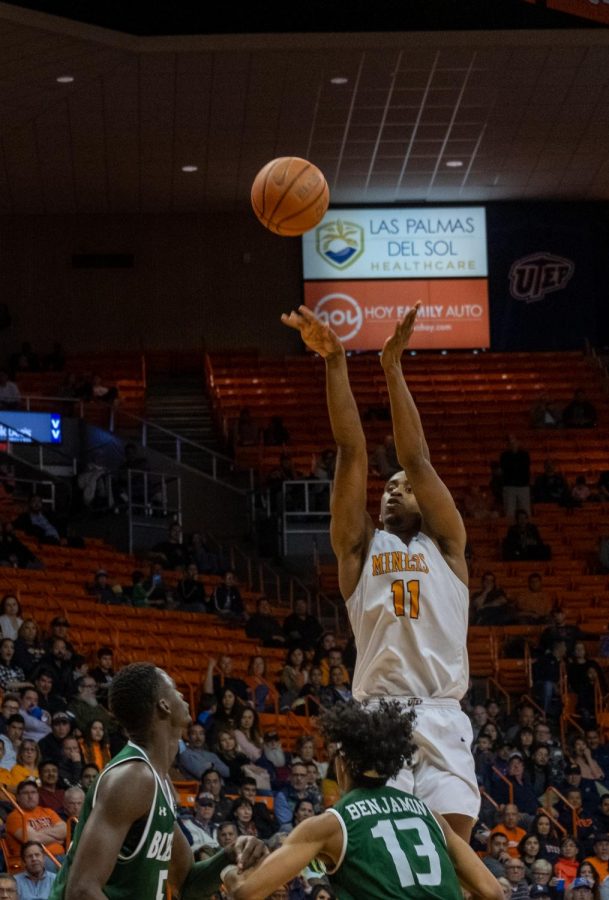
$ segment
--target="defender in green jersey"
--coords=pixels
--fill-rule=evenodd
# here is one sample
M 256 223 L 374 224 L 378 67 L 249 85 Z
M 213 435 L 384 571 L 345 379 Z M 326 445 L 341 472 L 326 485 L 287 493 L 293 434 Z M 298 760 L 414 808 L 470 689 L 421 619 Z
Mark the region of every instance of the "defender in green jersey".
M 315 858 L 325 864 L 333 887 L 341 900 L 462 900 L 461 882 L 477 900 L 503 900 L 503 889 L 466 842 L 461 839 L 441 816 L 434 815 L 423 802 L 412 795 L 385 785 L 410 758 L 415 748 L 412 742 L 413 713 L 403 711 L 397 701 L 382 700 L 378 706 L 370 709 L 355 701 L 336 705 L 321 716 L 321 728 L 327 739 L 337 743 L 336 772 L 342 797 L 335 807 L 318 816 L 305 820 L 292 831 L 280 849 L 265 858 L 257 869 L 240 874 L 235 867 L 225 873 L 224 882 L 234 900 L 261 900 L 294 877 Z
M 178 740 L 190 720 L 188 707 L 171 678 L 163 671 L 148 663 L 135 663 L 121 670 L 111 684 L 109 697 L 111 710 L 131 739 L 125 747 L 104 769 L 90 789 L 66 860 L 53 885 L 51 900 L 165 900 L 170 885 L 173 896 L 185 900 L 198 900 L 217 890 L 223 867 L 236 861 L 241 868 L 258 861 L 267 852 L 261 842 L 248 838 L 204 862 L 194 863 L 187 841 L 176 823 L 176 811 L 168 771 L 177 752 Z

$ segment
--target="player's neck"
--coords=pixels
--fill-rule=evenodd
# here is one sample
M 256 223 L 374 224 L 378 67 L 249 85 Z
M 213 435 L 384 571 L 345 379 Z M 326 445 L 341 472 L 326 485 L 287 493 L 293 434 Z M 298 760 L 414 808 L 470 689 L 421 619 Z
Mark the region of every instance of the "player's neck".
M 415 523 L 401 523 L 394 526 L 387 524 L 384 525 L 384 530 L 389 533 L 399 537 L 404 543 L 408 544 L 420 531 L 420 522 L 418 521 Z
M 158 725 L 153 734 L 130 737 L 131 741 L 145 752 L 151 764 L 162 777 L 166 777 L 178 751 L 179 736 L 168 733 Z

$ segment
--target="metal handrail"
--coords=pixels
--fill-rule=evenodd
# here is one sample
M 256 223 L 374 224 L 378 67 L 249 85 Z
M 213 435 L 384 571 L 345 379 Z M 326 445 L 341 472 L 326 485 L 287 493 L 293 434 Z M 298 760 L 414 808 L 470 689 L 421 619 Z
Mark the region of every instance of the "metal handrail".
M 185 444 L 203 452 L 212 459 L 212 476 L 214 480 L 219 480 L 217 476 L 217 462 L 222 461 L 234 467 L 234 460 L 230 457 L 212 450 L 204 445 L 182 436 L 177 433 L 134 414 L 120 409 L 119 414 L 140 423 L 142 427 L 142 446 L 146 447 L 148 431 L 151 428 L 175 439 L 176 443 L 176 461 L 181 463 L 181 446 Z M 113 434 L 115 431 L 115 410 L 111 409 L 109 429 Z M 249 468 L 250 490 L 255 488 L 255 474 L 253 469 Z M 228 487 L 241 494 L 245 494 L 247 492 L 226 483 Z
M 27 819 L 23 810 L 12 795 L 6 789 L 4 785 L 0 784 L 0 791 L 11 804 L 15 810 L 19 812 L 22 818 L 22 831 L 24 836 L 27 834 Z M 43 851 L 52 861 L 59 869 L 62 865 L 52 852 L 43 844 L 41 844 Z M 59 840 L 57 843 L 61 843 Z
M 553 793 L 571 810 L 572 820 L 572 833 L 575 838 L 577 838 L 577 823 L 578 819 L 576 809 L 554 785 L 549 785 L 546 790 L 545 794 Z M 551 821 L 554 821 L 553 816 Z
M 493 688 L 503 696 L 507 714 L 511 713 L 511 697 L 508 691 L 492 676 L 488 676 L 486 680 L 487 686 L 487 698 L 491 696 L 489 689 L 492 683 Z
M 116 415 L 137 421 L 142 426 L 142 446 L 147 446 L 147 438 L 148 430 L 152 428 L 175 439 L 176 443 L 176 461 L 181 464 L 181 446 L 186 444 L 204 452 L 212 460 L 212 480 L 219 480 L 217 474 L 217 462 L 221 461 L 234 466 L 234 460 L 230 457 L 212 450 L 210 448 L 182 436 L 166 428 L 120 408 L 108 407 L 109 417 L 108 430 L 114 434 L 116 430 Z M 79 417 L 84 419 L 85 405 L 86 401 L 81 398 L 73 397 L 58 397 L 30 394 L 32 395 L 21 395 L 26 404 L 26 410 L 30 410 L 32 400 L 48 401 L 79 404 Z M 255 483 L 255 469 L 248 468 L 250 489 L 254 491 Z M 244 495 L 247 492 L 226 482 L 221 482 L 234 491 Z
M 247 574 L 246 583 L 249 590 L 251 590 L 253 586 L 253 563 L 251 557 L 249 556 L 235 544 L 231 544 L 229 548 L 229 552 L 231 569 L 236 572 L 238 567 L 236 560 L 238 556 L 243 560 Z M 221 544 L 215 539 L 214 540 L 219 551 L 222 552 L 223 549 Z
M 21 400 L 25 402 L 25 407 L 26 411 L 31 411 L 31 401 L 34 400 L 50 401 L 60 403 L 71 403 L 79 405 L 80 417 L 81 419 L 83 417 L 85 400 L 81 397 L 55 396 L 31 394 L 21 395 Z
M 315 596 L 317 605 L 317 618 L 321 621 L 321 601 L 322 601 L 328 604 L 333 608 L 334 614 L 334 624 L 335 622 L 334 630 L 338 635 L 340 632 L 340 609 L 343 608 L 340 603 L 334 600 L 334 599 L 323 592 L 317 591 Z
M 509 780 L 500 770 L 493 766 L 491 771 L 500 778 L 499 779 L 507 784 L 508 790 L 508 801 L 510 805 L 513 804 L 513 784 Z
M 48 502 L 53 510 L 55 510 L 56 492 L 56 484 L 51 480 L 23 478 L 17 476 L 5 475 L 0 475 L 0 483 L 23 484 L 35 486 L 32 492 L 36 496 L 36 487 L 45 486 L 50 488 L 50 498 L 39 497 L 43 503 Z

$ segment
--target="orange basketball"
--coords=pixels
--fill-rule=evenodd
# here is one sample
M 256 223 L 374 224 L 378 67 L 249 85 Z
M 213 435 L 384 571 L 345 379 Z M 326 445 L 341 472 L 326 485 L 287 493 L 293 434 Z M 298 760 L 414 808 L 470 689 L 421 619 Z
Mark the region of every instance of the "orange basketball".
M 255 213 L 261 223 L 274 233 L 284 236 L 299 236 L 316 226 L 324 216 L 329 203 L 329 189 L 323 173 L 309 161 L 296 157 L 281 157 L 268 162 L 257 174 L 252 185 L 251 194 L 251 202 Z

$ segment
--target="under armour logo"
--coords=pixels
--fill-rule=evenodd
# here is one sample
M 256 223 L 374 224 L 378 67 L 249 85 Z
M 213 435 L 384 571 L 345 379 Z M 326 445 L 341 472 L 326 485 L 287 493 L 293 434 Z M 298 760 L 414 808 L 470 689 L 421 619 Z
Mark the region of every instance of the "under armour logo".
M 163 806 L 159 808 L 159 815 L 163 817 L 165 817 L 167 814 L 167 808 Z

